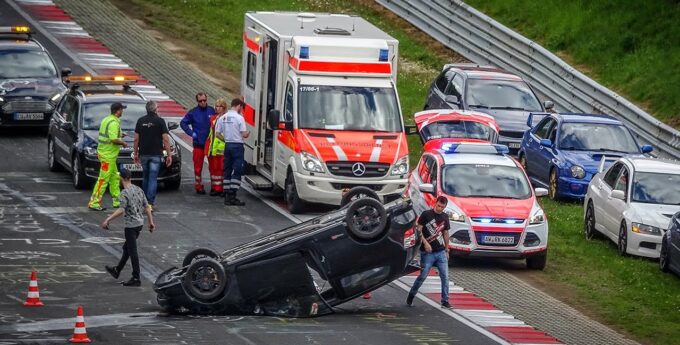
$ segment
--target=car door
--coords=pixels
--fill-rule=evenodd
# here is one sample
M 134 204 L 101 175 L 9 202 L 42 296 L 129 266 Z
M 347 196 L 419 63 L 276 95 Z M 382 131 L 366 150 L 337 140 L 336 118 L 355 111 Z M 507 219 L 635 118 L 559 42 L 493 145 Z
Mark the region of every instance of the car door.
M 455 73 L 449 69 L 443 71 L 435 81 L 430 89 L 428 96 L 426 107 L 428 109 L 449 109 L 444 100 L 446 94 L 444 93 Z
M 530 130 L 529 137 L 524 152 L 527 169 L 527 174 L 543 184 L 547 184 L 547 179 L 540 179 L 540 172 L 543 170 L 540 165 L 546 164 L 543 152 L 542 154 L 543 148 L 540 144 L 540 140 L 548 137 L 550 131 L 554 126 L 556 122 L 554 118 L 550 117 L 546 117 L 536 126 Z
M 669 254 L 671 258 L 670 262 L 672 267 L 675 271 L 680 272 L 680 215 L 676 215 L 673 219 L 675 223 L 671 225 L 670 229 L 671 233 L 670 236 Z
M 609 236 L 610 234 L 606 228 L 607 223 L 605 220 L 606 216 L 604 206 L 607 203 L 615 184 L 624 164 L 621 162 L 616 162 L 605 172 L 603 178 L 593 183 L 591 189 L 592 201 L 596 223 L 596 228 Z
M 66 95 L 60 104 L 58 111 L 58 115 L 56 119 L 57 123 L 57 130 L 54 137 L 55 143 L 55 149 L 56 159 L 66 166 L 71 167 L 71 148 L 74 142 L 76 128 L 73 123 L 74 114 L 77 110 L 78 103 L 75 97 L 70 95 Z
M 558 122 L 551 117 L 551 123 L 547 131 L 547 137 L 544 139 L 549 139 L 553 145 L 550 147 L 539 145 L 536 157 L 536 175 L 539 181 L 548 184 L 549 182 L 549 176 L 552 169 L 554 160 L 556 156 L 556 152 L 555 145 Z
M 463 79 L 461 75 L 457 73 L 453 73 L 452 77 L 444 92 L 444 97 L 449 96 L 454 96 L 458 98 L 458 103 L 453 103 L 443 101 L 443 108 L 459 109 L 463 109 Z
M 603 221 L 606 228 L 613 236 L 618 236 L 618 234 L 623 212 L 627 209 L 628 191 L 629 183 L 631 175 L 627 166 L 623 165 L 620 173 L 617 178 L 613 188 L 607 197 L 603 206 L 604 214 Z M 610 197 L 611 193 L 618 190 L 623 192 L 626 196 L 626 201 Z

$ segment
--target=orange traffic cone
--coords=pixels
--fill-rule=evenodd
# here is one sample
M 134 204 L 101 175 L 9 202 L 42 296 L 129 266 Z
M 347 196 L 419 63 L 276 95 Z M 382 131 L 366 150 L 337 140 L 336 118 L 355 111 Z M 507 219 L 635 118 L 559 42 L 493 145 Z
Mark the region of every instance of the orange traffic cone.
M 82 306 L 78 306 L 76 319 L 74 331 L 72 338 L 70 340 L 71 343 L 90 343 L 91 341 L 88 336 L 86 330 Z
M 31 279 L 29 285 L 28 291 L 28 295 L 26 301 L 24 302 L 24 306 L 41 306 L 45 305 L 40 301 L 39 292 L 37 280 L 37 274 L 34 270 L 31 275 Z

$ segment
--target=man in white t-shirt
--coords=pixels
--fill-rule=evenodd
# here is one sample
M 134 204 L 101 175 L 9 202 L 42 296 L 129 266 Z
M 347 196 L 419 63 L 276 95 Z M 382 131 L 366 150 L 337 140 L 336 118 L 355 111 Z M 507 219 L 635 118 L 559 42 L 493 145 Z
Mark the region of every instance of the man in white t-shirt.
M 225 193 L 225 198 L 224 205 L 231 205 L 242 206 L 246 203 L 236 198 L 236 194 L 240 187 L 242 174 L 244 169 L 244 144 L 243 139 L 248 137 L 250 133 L 246 128 L 245 120 L 241 114 L 244 110 L 245 104 L 241 99 L 236 98 L 231 101 L 231 109 L 218 119 L 215 129 L 216 136 L 225 142 L 224 161 L 224 175 L 223 186 Z

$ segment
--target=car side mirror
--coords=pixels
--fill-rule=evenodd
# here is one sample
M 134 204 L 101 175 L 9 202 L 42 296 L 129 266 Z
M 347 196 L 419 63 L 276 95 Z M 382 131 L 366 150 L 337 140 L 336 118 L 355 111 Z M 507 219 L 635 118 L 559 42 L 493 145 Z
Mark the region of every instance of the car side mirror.
M 548 195 L 548 190 L 544 188 L 535 188 L 534 190 L 536 197 L 542 197 Z
M 446 103 L 459 104 L 460 104 L 460 101 L 457 95 L 447 95 L 444 100 L 445 100 Z
M 542 139 L 541 138 L 540 143 L 541 146 L 551 148 L 552 146 L 553 145 L 551 140 L 549 139 Z
M 174 130 L 178 128 L 179 126 L 180 125 L 176 122 L 172 121 L 173 122 L 168 122 L 168 129 L 170 130 Z
M 554 109 L 554 103 L 552 101 L 548 100 L 547 100 L 543 102 L 543 105 L 546 111 L 549 111 Z
M 425 193 L 435 194 L 434 184 L 427 183 L 425 184 L 421 184 L 419 187 L 419 191 Z
M 625 195 L 624 191 L 619 190 L 615 190 L 611 192 L 611 198 L 625 201 Z
M 652 152 L 654 149 L 652 145 L 643 145 L 641 148 L 641 152 L 644 154 Z
M 61 77 L 67 77 L 72 74 L 72 70 L 70 68 L 66 67 L 65 67 L 61 69 Z
M 418 134 L 417 126 L 415 125 L 406 125 L 404 126 L 406 135 L 414 135 Z
M 270 129 L 274 130 L 279 129 L 279 127 L 280 111 L 275 109 L 271 109 L 268 114 L 267 123 Z
M 73 124 L 70 122 L 64 122 L 60 124 L 60 128 L 63 130 L 73 130 Z

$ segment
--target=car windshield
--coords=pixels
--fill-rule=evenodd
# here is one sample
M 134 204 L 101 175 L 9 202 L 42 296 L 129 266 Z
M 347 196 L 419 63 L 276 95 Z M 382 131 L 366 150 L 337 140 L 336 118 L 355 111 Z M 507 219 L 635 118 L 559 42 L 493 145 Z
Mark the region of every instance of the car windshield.
M 632 200 L 636 202 L 658 204 L 680 205 L 680 174 L 655 173 L 645 172 L 636 172 L 634 176 L 632 191 Z
M 111 113 L 110 109 L 112 102 L 104 102 L 100 103 L 86 103 L 83 107 L 83 130 L 98 130 L 100 124 L 104 117 L 105 117 Z M 122 103 L 128 107 L 123 110 L 123 114 L 121 118 L 121 130 L 126 131 L 134 130 L 137 120 L 146 114 L 145 103 L 126 103 Z
M 447 165 L 443 168 L 442 175 L 442 187 L 445 193 L 452 196 L 463 197 L 488 197 L 521 199 L 527 199 L 532 195 L 530 187 L 525 175 L 519 167 L 513 167 L 483 164 L 461 164 L 459 165 Z
M 400 111 L 394 89 L 390 88 L 362 87 L 332 86 L 320 86 L 302 85 L 299 90 L 298 124 L 300 128 L 307 129 L 349 130 L 398 132 L 402 131 Z
M 421 134 L 425 141 L 443 138 L 461 138 L 485 140 L 491 142 L 495 142 L 497 135 L 494 129 L 480 122 L 468 121 L 437 121 L 426 126 L 421 129 Z
M 44 51 L 22 50 L 9 50 L 7 51 L 0 51 L 0 78 L 4 79 L 19 78 L 57 78 L 57 73 L 56 68 L 49 56 Z
M 539 101 L 525 82 L 520 80 L 475 79 L 469 79 L 467 84 L 466 103 L 471 107 L 531 111 L 539 112 L 543 111 Z
M 611 151 L 631 153 L 639 152 L 639 148 L 631 134 L 624 126 L 615 124 L 591 123 L 563 123 L 560 131 L 559 148 L 565 150 L 594 151 Z

